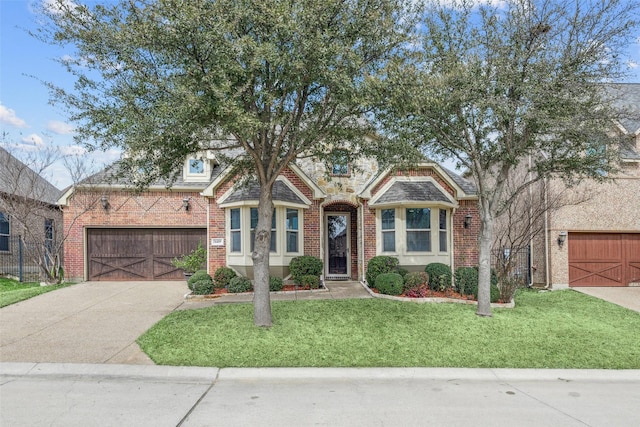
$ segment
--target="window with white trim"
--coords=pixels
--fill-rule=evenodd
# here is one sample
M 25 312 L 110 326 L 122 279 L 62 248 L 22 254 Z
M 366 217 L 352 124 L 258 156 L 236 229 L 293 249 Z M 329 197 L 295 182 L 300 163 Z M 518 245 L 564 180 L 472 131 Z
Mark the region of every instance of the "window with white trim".
M 447 234 L 447 211 L 444 209 L 439 209 L 439 252 L 447 252 L 448 243 Z
M 0 212 L 0 252 L 8 252 L 10 249 L 9 239 L 10 235 L 10 227 L 9 218 L 7 214 L 3 212 Z
M 383 252 L 395 252 L 396 250 L 395 238 L 396 234 L 395 229 L 395 209 L 381 209 L 381 221 L 382 243 L 382 248 Z
M 405 225 L 406 229 L 406 244 L 408 252 L 427 252 L 431 251 L 431 223 L 430 208 L 407 208 L 406 211 Z
M 250 210 L 250 248 L 253 253 L 255 244 L 255 229 L 258 223 L 258 209 L 251 207 Z M 273 210 L 271 229 L 271 233 L 270 252 L 276 252 L 277 245 L 276 216 L 276 209 Z
M 286 208 L 286 222 L 285 226 L 286 232 L 286 252 L 290 253 L 294 253 L 299 252 L 299 224 L 298 220 L 299 216 L 299 209 L 292 209 Z
M 231 242 L 230 249 L 231 252 L 242 252 L 242 247 L 241 243 L 242 239 L 241 226 L 241 213 L 239 208 L 229 209 L 230 221 L 230 238 Z

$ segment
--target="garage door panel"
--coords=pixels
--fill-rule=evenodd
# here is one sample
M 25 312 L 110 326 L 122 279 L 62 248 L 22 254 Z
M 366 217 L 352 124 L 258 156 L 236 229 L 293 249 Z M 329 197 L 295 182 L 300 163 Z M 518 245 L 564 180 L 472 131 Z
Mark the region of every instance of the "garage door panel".
M 170 261 L 190 252 L 200 244 L 206 242 L 206 229 L 88 229 L 87 234 L 88 274 L 89 280 L 179 280 L 184 278 L 182 271 L 175 268 Z
M 640 234 L 626 233 L 569 233 L 568 255 L 569 259 L 569 286 L 627 286 L 640 280 Z

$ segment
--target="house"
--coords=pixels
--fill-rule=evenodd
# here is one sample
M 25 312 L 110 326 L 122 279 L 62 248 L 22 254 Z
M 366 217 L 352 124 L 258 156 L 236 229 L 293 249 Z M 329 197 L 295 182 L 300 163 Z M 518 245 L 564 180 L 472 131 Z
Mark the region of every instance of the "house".
M 570 287 L 591 286 L 631 286 L 640 285 L 640 84 L 617 84 L 607 87 L 616 98 L 614 105 L 629 112 L 620 122 L 612 124 L 612 131 L 621 136 L 619 172 L 612 179 L 601 183 L 591 179 L 582 180 L 579 185 L 568 187 L 560 180 L 542 180 L 535 184 L 516 201 L 510 210 L 499 218 L 494 247 L 498 256 L 512 256 L 516 253 L 522 257 L 513 261 L 520 273 L 524 271 L 533 286 L 558 289 Z M 522 167 L 513 175 L 514 183 L 527 181 L 528 167 Z
M 589 196 L 587 200 L 576 206 L 567 205 L 550 213 L 546 227 L 548 254 L 548 284 L 554 288 L 585 286 L 640 286 L 640 84 L 620 84 L 612 85 L 617 94 L 617 105 L 626 109 L 630 114 L 616 125 L 614 131 L 619 133 L 624 139 L 620 149 L 620 169 L 612 181 L 601 184 L 590 181 L 582 182 L 573 192 L 586 192 Z M 562 184 L 552 182 L 550 186 L 556 188 Z
M 62 222 L 62 214 L 56 203 L 60 195 L 60 191 L 46 180 L 6 150 L 0 146 L 0 163 L 2 167 L 0 171 L 0 275 L 8 274 L 18 276 L 19 264 L 22 259 L 23 266 L 30 264 L 29 274 L 37 276 L 39 272 L 37 265 L 40 260 L 48 254 L 52 253 L 60 242 L 60 226 Z
M 283 170 L 273 188 L 274 209 L 270 259 L 271 274 L 286 278 L 290 261 L 299 255 L 311 255 L 323 259 L 325 280 L 364 280 L 368 260 L 377 255 L 398 256 L 401 265 L 409 270 L 422 270 L 430 262 L 443 262 L 454 267 L 476 265 L 478 260 L 477 241 L 479 226 L 475 188 L 469 181 L 433 162 L 424 162 L 407 171 L 379 170 L 376 161 L 361 158 L 355 164 L 342 164 L 339 159 L 328 172 L 323 164 L 309 159 L 302 159 Z M 200 242 L 208 248 L 208 271 L 212 274 L 218 267 L 227 266 L 252 279 L 253 230 L 257 223 L 258 189 L 256 185 L 237 186 L 238 177 L 217 163 L 214 156 L 203 153 L 185 160 L 182 173 L 169 189 L 164 182 L 155 183 L 142 192 L 131 191 L 131 179 L 117 176 L 117 163 L 85 182 L 68 190 L 61 198 L 65 227 L 69 232 L 65 245 L 65 268 L 68 277 L 91 280 L 162 280 L 179 279 L 183 275 L 170 264 L 173 258 L 188 252 Z

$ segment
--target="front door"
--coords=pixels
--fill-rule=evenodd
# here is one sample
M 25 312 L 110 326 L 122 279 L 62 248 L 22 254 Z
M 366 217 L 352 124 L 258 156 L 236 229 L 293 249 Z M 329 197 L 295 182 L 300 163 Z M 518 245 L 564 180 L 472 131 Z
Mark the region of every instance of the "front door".
M 325 232 L 326 238 L 325 242 L 326 246 L 325 261 L 325 275 L 327 280 L 344 280 L 350 278 L 350 213 L 328 213 L 326 216 L 326 227 Z

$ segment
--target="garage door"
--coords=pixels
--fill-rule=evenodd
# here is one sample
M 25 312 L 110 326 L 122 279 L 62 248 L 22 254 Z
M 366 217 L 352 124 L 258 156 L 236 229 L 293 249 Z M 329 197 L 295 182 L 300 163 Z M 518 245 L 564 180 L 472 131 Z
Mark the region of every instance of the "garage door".
M 195 249 L 201 242 L 206 248 L 206 229 L 87 229 L 88 280 L 178 280 L 184 278 L 182 271 L 175 268 L 171 263 L 173 258 L 181 256 Z
M 569 285 L 574 287 L 585 286 L 627 286 L 640 285 L 640 234 L 619 233 L 615 234 L 595 233 L 569 233 L 568 245 L 569 265 Z

